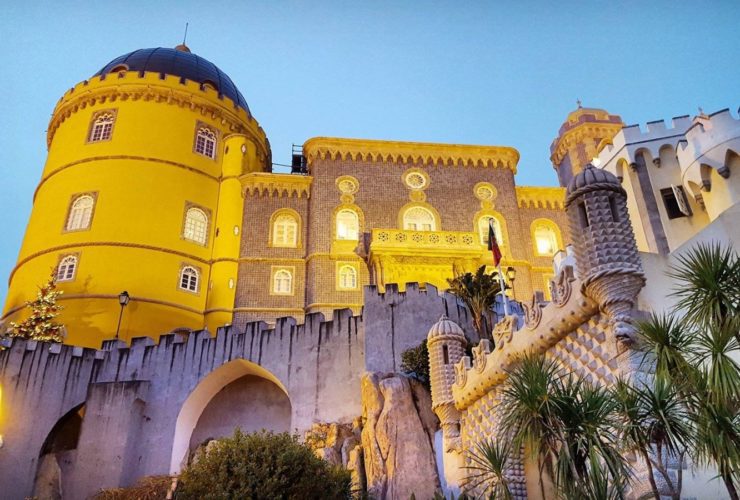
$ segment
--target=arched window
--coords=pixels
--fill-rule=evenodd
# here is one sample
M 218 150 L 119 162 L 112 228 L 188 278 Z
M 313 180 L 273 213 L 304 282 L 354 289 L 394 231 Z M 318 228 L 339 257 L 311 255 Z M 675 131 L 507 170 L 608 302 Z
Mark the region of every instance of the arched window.
M 216 145 L 216 134 L 206 127 L 200 127 L 197 131 L 196 136 L 195 151 L 200 154 L 212 159 L 215 159 Z
M 417 206 L 409 208 L 404 214 L 403 219 L 403 226 L 405 230 L 424 231 L 436 231 L 436 223 L 434 215 L 432 212 L 425 208 Z
M 183 237 L 188 240 L 195 242 L 202 245 L 205 245 L 207 240 L 208 216 L 201 208 L 192 207 L 187 209 L 185 217 L 185 221 L 183 231 Z
M 501 224 L 496 217 L 489 215 L 484 215 L 478 219 L 478 228 L 481 244 L 487 246 L 489 238 L 489 223 L 492 222 L 493 227 L 497 242 L 500 247 L 505 244 L 501 227 Z
M 336 216 L 336 239 L 341 240 L 359 240 L 359 219 L 358 215 L 354 210 L 348 209 L 343 209 L 338 212 Z
M 181 271 L 180 276 L 180 281 L 179 283 L 180 289 L 192 292 L 197 292 L 199 283 L 199 273 L 197 269 L 191 266 L 184 266 Z
M 297 247 L 298 237 L 298 222 L 295 216 L 286 212 L 275 217 L 272 229 L 272 245 L 276 247 L 288 247 L 293 248 Z
M 93 196 L 89 195 L 82 195 L 73 199 L 70 208 L 66 226 L 67 231 L 81 230 L 88 229 L 90 226 L 95 200 Z
M 90 129 L 90 133 L 88 138 L 88 142 L 92 142 L 105 141 L 110 139 L 112 134 L 112 129 L 114 121 L 114 114 L 110 112 L 100 113 L 95 117 Z
M 77 255 L 69 255 L 62 258 L 58 265 L 57 270 L 56 277 L 56 281 L 60 282 L 65 281 L 73 281 L 77 267 Z
M 350 265 L 343 265 L 339 267 L 338 286 L 339 289 L 349 290 L 353 290 L 357 288 L 357 271 L 355 267 Z
M 278 269 L 274 271 L 273 280 L 273 293 L 283 295 L 292 295 L 292 285 L 293 275 L 291 271 L 287 269 Z
M 560 249 L 560 239 L 557 227 L 553 222 L 546 219 L 535 220 L 532 224 L 532 236 L 535 255 L 546 256 L 552 256 Z

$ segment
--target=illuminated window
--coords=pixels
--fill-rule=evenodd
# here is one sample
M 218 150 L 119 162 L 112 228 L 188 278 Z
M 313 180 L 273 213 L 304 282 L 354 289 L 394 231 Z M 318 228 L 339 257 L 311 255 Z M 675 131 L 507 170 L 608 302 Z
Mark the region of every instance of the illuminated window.
M 114 121 L 114 113 L 110 112 L 106 112 L 104 113 L 100 113 L 96 115 L 91 126 L 88 138 L 88 142 L 96 142 L 110 140 Z
M 208 217 L 204 211 L 195 207 L 190 207 L 186 212 L 184 227 L 183 232 L 183 237 L 186 239 L 202 245 L 206 244 L 207 239 Z
M 272 290 L 274 294 L 285 295 L 292 295 L 293 278 L 293 274 L 290 270 L 282 268 L 274 270 L 273 279 Z
M 195 146 L 195 152 L 205 156 L 214 160 L 216 149 L 216 134 L 211 130 L 206 127 L 200 127 L 197 132 Z
M 69 255 L 62 258 L 59 263 L 57 268 L 56 277 L 56 281 L 61 282 L 67 281 L 71 281 L 74 279 L 77 267 L 77 255 Z
M 416 206 L 418 207 L 410 207 L 404 214 L 403 219 L 403 223 L 404 229 L 418 231 L 436 231 L 436 224 L 434 214 L 425 208 Z
M 289 247 L 293 248 L 297 247 L 298 223 L 294 215 L 288 214 L 281 214 L 276 217 L 273 224 L 272 235 L 272 245 L 278 247 Z
M 478 227 L 481 244 L 487 246 L 489 238 L 489 221 L 492 221 L 492 223 L 497 242 L 499 246 L 504 246 L 504 241 L 500 222 L 495 216 L 481 216 L 478 221 Z
M 534 241 L 534 250 L 536 255 L 547 256 L 553 256 L 559 249 L 559 236 L 555 224 L 547 220 L 533 221 L 533 227 L 532 234 Z
M 338 287 L 339 289 L 348 290 L 353 290 L 357 288 L 357 271 L 355 267 L 350 265 L 343 265 L 339 267 Z
M 95 200 L 93 196 L 89 195 L 81 195 L 73 199 L 70 209 L 66 225 L 66 231 L 84 230 L 89 228 L 91 221 Z
M 347 209 L 343 209 L 338 212 L 336 216 L 336 239 L 341 240 L 359 240 L 359 218 L 357 213 L 353 210 Z
M 199 283 L 199 273 L 197 269 L 191 266 L 184 266 L 180 273 L 180 278 L 179 285 L 180 289 L 191 292 L 197 292 Z

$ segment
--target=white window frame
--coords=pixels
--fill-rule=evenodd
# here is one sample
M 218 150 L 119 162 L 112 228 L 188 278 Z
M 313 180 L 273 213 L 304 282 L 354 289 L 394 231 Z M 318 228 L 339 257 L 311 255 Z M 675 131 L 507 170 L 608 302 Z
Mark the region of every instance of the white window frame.
M 183 265 L 180 271 L 179 275 L 178 288 L 181 290 L 192 293 L 198 293 L 200 285 L 200 271 L 195 266 L 189 265 Z
M 409 208 L 404 212 L 403 219 L 403 226 L 404 230 L 419 231 L 437 231 L 436 224 L 436 217 L 432 211 L 422 206 L 414 206 Z M 423 220 L 419 215 L 424 214 L 428 216 L 428 220 Z
M 338 264 L 337 289 L 340 290 L 358 290 L 358 271 L 355 265 L 349 264 Z
M 183 227 L 183 238 L 189 241 L 206 246 L 208 239 L 209 217 L 207 212 L 202 208 L 195 206 L 187 206 L 185 214 L 185 219 Z M 196 220 L 196 218 L 202 216 L 202 220 Z
M 270 289 L 272 295 L 277 295 L 292 296 L 294 287 L 294 269 L 292 268 L 279 266 L 281 267 L 274 267 L 272 272 Z
M 274 217 L 272 232 L 272 247 L 279 247 L 296 248 L 298 245 L 298 235 L 299 225 L 298 221 L 294 215 L 290 213 L 280 213 Z
M 73 197 L 65 226 L 65 231 L 79 231 L 86 230 L 90 228 L 96 200 L 95 196 L 91 194 L 81 194 Z
M 79 260 L 77 254 L 68 254 L 70 255 L 65 255 L 60 258 L 55 275 L 57 282 L 69 282 L 75 280 Z
M 345 208 L 337 211 L 335 218 L 335 239 L 340 240 L 359 240 L 359 235 L 360 225 L 359 214 L 354 210 L 349 208 Z M 349 217 L 341 217 L 344 213 Z
M 88 143 L 107 141 L 111 139 L 113 126 L 115 121 L 115 113 L 111 111 L 107 111 L 96 114 L 91 124 L 90 131 L 88 137 Z
M 211 159 L 216 159 L 217 137 L 215 132 L 206 126 L 199 126 L 196 132 L 194 151 L 199 154 Z

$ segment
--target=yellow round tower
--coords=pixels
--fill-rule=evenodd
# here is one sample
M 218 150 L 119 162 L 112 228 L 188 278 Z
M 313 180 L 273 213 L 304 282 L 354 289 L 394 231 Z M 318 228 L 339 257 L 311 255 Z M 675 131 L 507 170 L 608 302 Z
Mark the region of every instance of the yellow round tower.
M 238 177 L 252 171 L 270 171 L 271 153 L 267 138 L 231 79 L 214 65 L 181 45 L 174 49 L 160 48 L 138 50 L 114 59 L 91 78 L 70 89 L 57 104 L 47 130 L 48 155 L 16 266 L 11 273 L 3 320 L 16 322 L 26 316 L 25 301 L 35 298 L 37 286 L 45 281 L 52 270 L 56 273 L 64 310 L 58 319 L 67 326 L 66 343 L 94 347 L 117 334 L 126 341 L 135 336 L 154 336 L 181 327 L 214 329 L 231 321 L 235 295 L 243 205 Z M 126 306 L 119 305 L 119 294 L 125 290 L 131 298 Z

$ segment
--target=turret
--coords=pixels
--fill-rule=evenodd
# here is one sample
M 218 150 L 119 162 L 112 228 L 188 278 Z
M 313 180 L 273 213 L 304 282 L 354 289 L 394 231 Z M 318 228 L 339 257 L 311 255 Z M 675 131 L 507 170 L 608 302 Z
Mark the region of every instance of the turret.
M 577 274 L 582 283 L 582 291 L 599 305 L 600 311 L 608 318 L 617 339 L 630 339 L 632 330 L 630 313 L 640 289 L 644 286 L 645 279 L 626 205 L 626 193 L 615 176 L 607 171 L 598 169 L 590 164 L 572 179 L 567 188 L 566 207 L 576 256 Z
M 577 109 L 570 113 L 560 128 L 557 136 L 551 144 L 551 160 L 558 176 L 561 186 L 567 186 L 573 177 L 582 171 L 585 167 L 612 139 L 622 128 L 624 124 L 619 115 L 614 115 L 603 109 L 582 107 L 579 100 Z
M 457 324 L 443 315 L 439 321 L 432 326 L 427 337 L 427 345 L 429 353 L 431 391 L 432 395 L 432 409 L 440 419 L 443 435 L 445 452 L 460 448 L 460 432 L 459 428 L 460 414 L 455 407 L 452 392 L 452 386 L 455 381 L 455 371 L 454 366 L 465 354 L 466 339 L 463 331 Z

